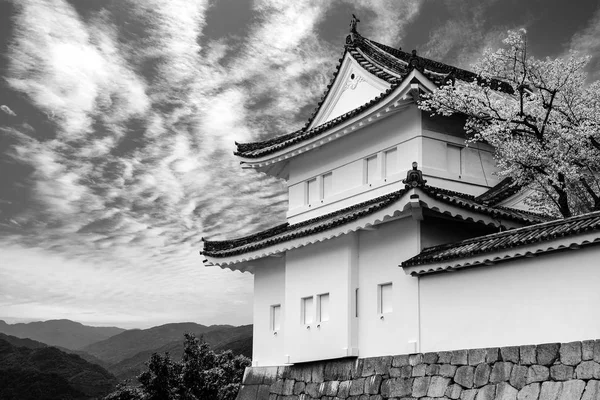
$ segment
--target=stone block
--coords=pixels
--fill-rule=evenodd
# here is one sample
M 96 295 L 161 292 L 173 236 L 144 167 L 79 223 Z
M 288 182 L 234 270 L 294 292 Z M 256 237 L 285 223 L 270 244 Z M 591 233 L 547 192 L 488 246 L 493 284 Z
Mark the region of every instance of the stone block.
M 562 389 L 558 398 L 558 400 L 566 400 L 581 399 L 584 390 L 586 385 L 585 381 L 579 380 L 572 380 L 563 383 Z
M 593 354 L 593 360 L 600 363 L 600 339 L 596 340 L 595 339 Z
M 468 351 L 468 364 L 474 366 L 486 362 L 487 349 L 471 349 L 469 350 Z
M 528 367 L 519 365 L 515 365 L 512 369 L 510 379 L 510 384 L 514 387 L 519 390 L 523 388 L 523 387 L 527 385 L 527 381 Z
M 470 366 L 462 366 L 457 369 L 454 377 L 454 381 L 460 385 L 465 388 L 472 388 L 474 381 L 474 367 Z
M 429 386 L 431 378 L 429 377 L 419 377 L 414 379 L 412 390 L 412 396 L 417 398 L 422 397 L 427 395 L 427 393 Z
M 533 383 L 526 386 L 519 390 L 517 397 L 517 400 L 538 400 L 538 399 L 540 392 L 540 384 L 538 383 Z
M 404 366 L 409 365 L 409 356 L 407 355 L 396 355 L 398 356 L 394 356 L 392 360 L 392 366 L 395 367 L 400 367 Z
M 527 380 L 527 384 L 535 382 L 540 382 L 548 380 L 549 376 L 549 368 L 544 366 L 538 365 L 534 365 L 528 368 Z
M 350 390 L 350 394 L 351 396 L 356 395 L 360 395 L 364 394 L 365 378 L 360 378 L 352 380 Z
M 268 397 L 269 400 L 278 400 L 279 395 L 272 393 L 270 393 Z M 260 400 L 262 400 L 261 398 Z
M 270 387 L 270 393 L 273 393 L 279 395 L 283 395 L 284 381 L 285 380 L 281 379 L 273 383 Z
M 450 383 L 450 379 L 437 376 L 431 377 L 431 379 L 427 393 L 427 396 L 434 398 L 443 397 Z
M 371 395 L 370 397 L 369 395 L 369 400 L 383 400 L 383 397 L 380 395 Z M 336 400 L 335 398 L 334 400 Z
M 537 360 L 536 359 L 536 346 L 532 345 L 525 345 L 519 347 L 520 363 L 522 365 L 531 365 L 536 364 Z
M 238 393 L 236 400 L 257 400 L 259 385 L 253 384 L 251 385 L 242 385 Z
M 292 379 L 285 379 L 283 385 L 283 390 L 281 394 L 284 395 L 292 395 L 295 383 L 296 382 Z
M 384 375 L 389 374 L 389 370 L 391 367 L 391 365 L 393 357 L 389 356 L 383 356 L 377 358 L 377 362 L 375 364 L 375 373 L 379 375 Z
M 539 400 L 557 400 L 562 388 L 563 382 L 554 382 L 548 381 L 541 384 L 541 388 Z
M 494 385 L 490 384 L 479 389 L 478 390 L 475 400 L 494 400 L 495 398 L 496 389 L 496 385 Z
M 559 355 L 560 353 L 560 360 L 562 364 L 574 366 L 580 363 L 582 359 L 582 347 L 581 342 L 572 342 L 568 343 L 563 343 L 560 348 Z
M 319 387 L 321 383 L 311 382 L 306 384 L 305 391 L 310 397 L 314 398 L 318 398 L 319 396 Z
M 450 378 L 454 377 L 457 367 L 453 365 L 449 364 L 444 364 L 440 366 L 439 374 L 444 377 L 450 377 Z
M 423 355 L 419 353 L 417 354 L 410 354 L 409 357 L 409 364 L 414 367 L 415 366 L 423 363 Z
M 440 369 L 440 365 L 436 364 L 429 364 L 431 365 L 427 365 L 426 372 L 426 376 L 439 375 Z
M 324 367 L 325 367 L 323 363 L 318 363 L 311 366 L 311 382 L 320 383 L 324 382 Z
M 574 367 L 570 366 L 559 364 L 550 367 L 550 375 L 553 380 L 558 381 L 563 381 L 572 379 L 574 375 Z
M 592 340 L 585 340 L 587 341 L 582 341 L 582 360 L 584 361 L 593 360 L 594 348 L 594 341 Z
M 277 379 L 287 379 L 291 376 L 289 376 L 291 370 L 291 366 L 287 365 L 283 366 L 279 366 L 278 368 L 277 375 Z
M 438 363 L 441 364 L 448 364 L 451 362 L 452 356 L 452 352 L 448 351 L 440 351 L 442 352 L 438 352 Z
M 600 381 L 594 380 L 590 380 L 587 384 L 581 400 L 596 400 L 600 398 Z
M 536 351 L 537 363 L 541 365 L 549 366 L 553 364 L 556 359 L 557 361 L 559 354 L 560 343 L 548 343 L 546 344 L 542 344 L 537 346 Z
M 499 348 L 488 348 L 487 351 L 486 357 L 486 361 L 488 364 L 492 364 L 500 360 L 499 352 Z
M 382 381 L 382 376 L 380 375 L 373 375 L 365 380 L 365 394 L 378 394 L 379 392 Z
M 306 385 L 306 382 L 296 381 L 295 385 L 294 383 L 293 394 L 297 395 L 303 393 L 305 389 Z
M 518 390 L 514 388 L 509 384 L 505 382 L 501 382 L 503 383 L 499 383 L 496 387 L 496 395 L 495 400 L 516 400 L 517 396 Z
M 425 376 L 426 372 L 427 365 L 425 364 L 417 364 L 419 365 L 415 365 L 412 369 L 412 376 L 415 377 L 420 377 Z
M 461 400 L 475 400 L 475 397 L 477 393 L 477 389 L 471 389 L 467 390 L 462 390 L 460 397 Z
M 490 377 L 490 383 L 497 383 L 509 380 L 513 364 L 510 362 L 496 362 L 493 366 L 492 371 Z
M 389 369 L 389 377 L 395 378 L 397 377 L 401 377 L 401 368 L 397 368 L 393 367 Z
M 519 361 L 519 347 L 517 346 L 512 346 L 508 347 L 504 347 L 500 348 L 500 353 L 502 361 L 516 363 L 520 362 Z
M 451 399 L 459 399 L 462 391 L 462 387 L 460 385 L 456 384 L 452 384 L 446 389 L 445 396 Z
M 381 388 L 381 394 L 386 398 L 391 398 L 395 397 L 399 398 L 409 396 L 412 392 L 413 382 L 413 378 L 391 378 L 383 381 Z
M 410 378 L 412 375 L 412 368 L 410 365 L 406 365 L 400 368 L 401 372 L 401 373 L 400 377 L 405 378 Z
M 491 371 L 491 367 L 486 363 L 478 364 L 475 369 L 474 376 L 474 387 L 481 387 L 488 384 Z
M 245 369 L 242 381 L 244 385 L 255 385 L 262 384 L 264 379 L 265 372 L 265 368 L 255 367 L 247 367 Z M 277 370 L 277 367 L 275 367 L 275 374 Z
M 424 353 L 423 356 L 423 363 L 428 364 L 436 364 L 438 361 L 438 353 L 434 352 L 430 352 L 428 353 Z
M 335 380 L 336 381 L 329 381 L 322 383 L 323 387 L 321 391 L 324 395 L 329 396 L 336 396 L 338 391 L 339 385 L 339 381 Z
M 324 381 L 337 380 L 347 380 L 351 379 L 352 375 L 352 371 L 354 367 L 354 360 L 350 359 L 346 359 L 344 360 L 336 360 L 328 361 L 325 365 L 323 372 L 323 377 Z
M 351 373 L 351 379 L 355 379 L 361 377 L 363 367 L 364 363 L 364 359 L 356 359 L 354 366 Z
M 452 358 L 450 363 L 453 365 L 467 365 L 468 363 L 468 351 L 466 350 L 454 350 L 456 351 L 452 351 Z
M 256 399 L 259 400 L 268 399 L 270 395 L 270 385 L 266 384 L 261 384 L 263 385 L 259 385 Z
M 575 375 L 577 379 L 600 379 L 600 364 L 593 361 L 582 361 L 575 369 Z
M 350 394 L 351 381 L 350 380 L 346 380 L 339 383 L 337 397 L 342 399 L 346 399 Z

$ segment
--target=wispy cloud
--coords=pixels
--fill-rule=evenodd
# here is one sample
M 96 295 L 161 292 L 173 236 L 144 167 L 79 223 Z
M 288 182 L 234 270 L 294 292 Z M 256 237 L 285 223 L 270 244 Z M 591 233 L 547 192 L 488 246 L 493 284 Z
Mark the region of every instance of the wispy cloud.
M 600 38 L 600 4 L 597 10 L 588 23 L 582 30 L 576 33 L 571 40 L 570 46 L 570 50 L 577 52 L 582 55 L 590 56 L 591 59 L 587 69 L 589 74 L 588 79 L 591 81 L 595 81 L 600 79 L 600 40 L 597 38 Z

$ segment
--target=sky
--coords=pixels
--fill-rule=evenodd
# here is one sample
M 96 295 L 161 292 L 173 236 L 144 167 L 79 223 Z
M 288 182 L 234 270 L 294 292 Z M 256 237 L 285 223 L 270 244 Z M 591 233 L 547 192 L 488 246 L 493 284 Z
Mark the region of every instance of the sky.
M 12 322 L 69 318 L 92 326 L 114 325 L 126 328 L 144 328 L 171 322 L 242 325 L 252 323 L 252 274 L 203 267 L 201 238 L 222 239 L 242 236 L 284 222 L 287 202 L 284 182 L 241 168 L 233 154 L 234 142 L 257 141 L 294 131 L 304 125 L 325 89 L 341 54 L 352 12 L 360 18 L 359 33 L 374 40 L 466 69 L 489 47 L 497 47 L 509 29 L 526 28 L 530 54 L 539 57 L 563 57 L 571 51 L 590 57 L 589 81 L 600 79 L 600 1 L 547 0 L 168 0 L 0 0 L 0 319 Z

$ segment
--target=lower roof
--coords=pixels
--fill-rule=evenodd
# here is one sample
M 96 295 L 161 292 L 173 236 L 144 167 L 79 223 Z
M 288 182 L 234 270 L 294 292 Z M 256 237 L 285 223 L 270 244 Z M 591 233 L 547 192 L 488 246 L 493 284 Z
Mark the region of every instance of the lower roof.
M 407 188 L 315 218 L 295 224 L 284 223 L 273 228 L 244 237 L 230 240 L 214 241 L 203 239 L 204 247 L 201 254 L 214 259 L 235 257 L 277 245 L 286 242 L 309 236 L 343 226 L 367 216 L 372 215 L 408 196 L 409 192 L 416 190 L 439 204 L 424 206 L 440 213 L 448 212 L 444 207 L 454 207 L 478 215 L 484 215 L 488 220 L 493 219 L 499 226 L 519 226 L 533 224 L 548 220 L 549 217 L 525 211 L 502 207 L 496 207 L 487 205 L 473 196 L 430 186 L 423 185 L 415 189 Z M 474 220 L 473 216 L 467 219 Z
M 600 211 L 573 217 L 540 223 L 533 225 L 465 240 L 454 243 L 435 246 L 426 248 L 418 255 L 401 263 L 401 266 L 414 275 L 454 269 L 454 268 L 498 261 L 519 256 L 530 256 L 540 252 L 556 250 L 557 246 L 544 246 L 530 254 L 526 251 L 519 252 L 504 256 L 482 258 L 487 254 L 522 248 L 529 245 L 553 241 L 563 238 L 582 236 L 583 240 L 570 242 L 566 247 L 600 241 Z M 587 235 L 583 238 L 583 234 L 594 233 L 595 240 Z M 465 260 L 477 256 L 477 260 Z

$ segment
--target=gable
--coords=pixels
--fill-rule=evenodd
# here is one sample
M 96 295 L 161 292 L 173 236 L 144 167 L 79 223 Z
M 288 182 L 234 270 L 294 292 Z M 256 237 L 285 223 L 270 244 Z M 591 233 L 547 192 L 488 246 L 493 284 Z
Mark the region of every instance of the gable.
M 358 62 L 353 57 L 347 53 L 344 58 L 338 74 L 334 82 L 317 114 L 307 129 L 315 127 L 332 120 L 365 104 L 376 97 L 382 94 L 392 86 L 389 83 L 371 74 L 362 68 Z

